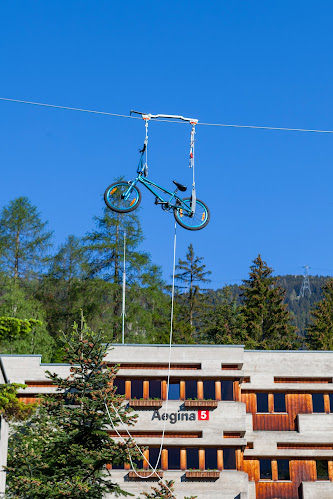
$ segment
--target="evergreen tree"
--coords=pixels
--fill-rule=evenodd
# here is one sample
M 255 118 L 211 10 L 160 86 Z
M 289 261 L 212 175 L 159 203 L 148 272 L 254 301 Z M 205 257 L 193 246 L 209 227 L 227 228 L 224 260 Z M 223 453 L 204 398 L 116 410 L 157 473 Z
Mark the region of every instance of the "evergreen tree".
M 246 335 L 246 347 L 258 349 L 293 349 L 298 348 L 299 344 L 295 331 L 295 327 L 290 324 L 290 318 L 287 306 L 284 302 L 285 291 L 277 285 L 278 278 L 272 276 L 272 269 L 268 267 L 259 254 L 250 268 L 249 279 L 244 281 L 241 294 L 244 306 L 243 310 Z
M 175 270 L 180 272 L 175 274 L 175 280 L 179 281 L 187 287 L 188 291 L 182 294 L 179 303 L 183 302 L 187 310 L 187 316 L 190 326 L 193 327 L 194 323 L 194 313 L 197 308 L 200 301 L 200 284 L 210 282 L 210 278 L 205 277 L 211 274 L 211 271 L 205 270 L 206 265 L 202 263 L 203 257 L 195 256 L 192 244 L 189 244 L 186 256 L 186 260 L 179 260 Z
M 312 317 L 312 322 L 307 329 L 307 345 L 310 349 L 319 350 L 333 350 L 333 279 L 331 279 L 322 287 L 323 295 L 323 299 L 314 306 L 311 311 Z
M 3 208 L 0 215 L 0 269 L 8 275 L 16 278 L 39 276 L 44 268 L 47 261 L 46 253 L 50 246 L 50 242 L 52 233 L 46 230 L 47 222 L 42 222 L 36 207 L 31 204 L 27 197 L 19 197 L 9 203 L 9 205 Z
M 174 481 L 172 480 L 167 480 L 163 482 L 161 480 L 158 484 L 158 487 L 152 487 L 152 489 L 153 493 L 149 493 L 151 494 L 145 492 L 141 494 L 139 494 L 143 496 L 147 499 L 172 499 L 176 497 L 174 494 Z M 191 496 L 190 497 L 186 497 L 183 499 L 194 499 L 198 496 Z M 139 498 L 136 499 L 140 499 L 140 496 Z
M 242 311 L 242 307 L 237 303 L 237 299 L 230 286 L 227 286 L 216 294 L 216 302 L 203 318 L 202 334 L 204 340 L 214 344 L 242 344 L 244 341 L 244 317 Z
M 75 324 L 66 349 L 66 359 L 70 365 L 70 375 L 64 379 L 56 374 L 48 373 L 49 377 L 57 388 L 57 393 L 43 397 L 40 408 L 28 422 L 16 427 L 10 438 L 7 473 L 7 498 L 42 499 L 59 499 L 64 496 L 80 499 L 102 499 L 106 493 L 128 495 L 121 487 L 110 479 L 110 472 L 105 468 L 108 463 L 120 464 L 129 461 L 129 451 L 133 459 L 140 459 L 139 452 L 134 449 L 134 442 L 129 439 L 126 445 L 120 442 L 115 442 L 108 433 L 110 423 L 105 405 L 109 408 L 114 425 L 118 427 L 119 421 L 113 410 L 113 405 L 126 425 L 133 425 L 136 419 L 124 403 L 124 396 L 117 395 L 113 382 L 117 372 L 117 368 L 108 368 L 104 360 L 108 346 L 102 344 L 102 336 L 93 334 L 84 322 L 80 330 Z

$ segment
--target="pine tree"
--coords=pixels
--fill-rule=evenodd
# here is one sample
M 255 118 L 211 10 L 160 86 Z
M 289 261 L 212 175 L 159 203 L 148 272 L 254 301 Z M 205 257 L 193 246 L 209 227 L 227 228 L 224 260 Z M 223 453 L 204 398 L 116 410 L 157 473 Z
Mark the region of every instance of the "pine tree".
M 194 320 L 194 313 L 200 301 L 200 284 L 210 282 L 210 278 L 205 277 L 211 274 L 211 271 L 205 270 L 206 265 L 202 263 L 203 257 L 199 257 L 195 256 L 192 244 L 189 244 L 186 256 L 186 260 L 179 259 L 176 269 L 179 272 L 175 274 L 175 280 L 185 284 L 188 288 L 188 292 L 183 293 L 179 302 L 183 301 L 187 310 L 187 315 L 190 326 L 193 327 Z
M 0 269 L 8 275 L 15 278 L 32 277 L 41 275 L 47 261 L 46 253 L 51 244 L 50 242 L 52 233 L 46 230 L 47 222 L 42 222 L 36 207 L 31 204 L 27 197 L 19 197 L 9 203 L 10 204 L 2 209 L 0 217 Z
M 113 382 L 117 372 L 117 368 L 108 368 L 104 360 L 108 346 L 102 344 L 102 335 L 95 335 L 83 322 L 81 329 L 75 324 L 66 349 L 66 359 L 70 365 L 70 375 L 65 379 L 56 374 L 48 373 L 49 377 L 57 388 L 56 394 L 43 397 L 40 408 L 28 422 L 17 427 L 10 438 L 7 474 L 7 492 L 9 498 L 42 499 L 59 499 L 63 496 L 80 499 L 102 499 L 106 493 L 123 495 L 127 494 L 119 485 L 110 480 L 110 472 L 105 468 L 108 463 L 120 464 L 129 461 L 129 451 L 134 459 L 140 459 L 132 440 L 128 440 L 126 445 L 120 442 L 115 442 L 108 432 L 110 422 L 106 409 L 107 404 L 115 426 L 119 426 L 119 420 L 114 411 L 113 405 L 126 425 L 133 425 L 136 419 L 124 403 L 124 396 L 117 395 Z
M 172 480 L 167 480 L 163 482 L 161 480 L 158 484 L 158 487 L 152 487 L 152 489 L 153 493 L 147 493 L 145 492 L 141 494 L 139 494 L 143 496 L 147 499 L 173 499 L 177 496 L 174 495 L 174 481 Z M 183 499 L 196 499 L 197 496 L 191 496 L 190 497 L 186 497 Z M 140 499 L 140 497 L 136 498 Z
M 333 350 L 333 279 L 331 279 L 322 287 L 323 295 L 323 299 L 314 306 L 311 311 L 312 317 L 312 322 L 307 329 L 307 345 L 310 349 L 319 350 Z
M 243 310 L 246 334 L 246 344 L 247 348 L 263 349 L 293 349 L 298 348 L 299 344 L 295 331 L 295 327 L 290 324 L 291 320 L 287 307 L 283 302 L 284 301 L 285 291 L 277 285 L 278 279 L 272 276 L 272 269 L 267 266 L 266 262 L 262 260 L 259 254 L 250 268 L 249 279 L 244 281 L 241 294 L 244 306 Z
M 216 302 L 203 318 L 202 334 L 204 339 L 210 343 L 217 344 L 242 344 L 244 341 L 244 317 L 242 312 L 242 308 L 237 302 L 237 297 L 233 294 L 230 286 L 228 286 L 219 291 L 216 297 Z

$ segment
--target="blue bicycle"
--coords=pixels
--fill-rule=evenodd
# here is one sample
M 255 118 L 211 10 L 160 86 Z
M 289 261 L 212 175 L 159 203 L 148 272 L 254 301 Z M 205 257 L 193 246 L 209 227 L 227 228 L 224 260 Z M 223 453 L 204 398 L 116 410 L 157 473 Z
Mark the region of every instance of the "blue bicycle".
M 186 229 L 193 231 L 203 229 L 209 223 L 210 217 L 210 213 L 208 208 L 205 203 L 196 198 L 195 187 L 193 183 L 191 196 L 181 199 L 177 194 L 178 191 L 185 192 L 187 187 L 174 180 L 176 188 L 173 192 L 160 186 L 147 178 L 148 172 L 147 159 L 145 163 L 143 159 L 147 148 L 148 138 L 147 128 L 148 126 L 148 120 L 153 116 L 149 115 L 143 115 L 143 119 L 147 119 L 146 124 L 146 139 L 142 150 L 135 180 L 131 181 L 117 181 L 108 186 L 104 194 L 104 199 L 107 206 L 113 211 L 120 213 L 127 213 L 137 209 L 140 204 L 142 196 L 137 184 L 140 184 L 147 188 L 155 197 L 155 204 L 160 206 L 165 211 L 173 212 L 175 219 L 179 225 Z M 193 150 L 190 154 L 190 163 L 193 159 Z M 167 199 L 162 197 L 163 193 L 167 195 Z M 194 147 L 194 130 L 193 132 L 193 143 Z

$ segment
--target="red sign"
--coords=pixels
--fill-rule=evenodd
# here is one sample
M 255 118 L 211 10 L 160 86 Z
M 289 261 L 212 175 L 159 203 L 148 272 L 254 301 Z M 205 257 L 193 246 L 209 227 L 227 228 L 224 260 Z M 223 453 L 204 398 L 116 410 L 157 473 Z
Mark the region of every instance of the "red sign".
M 205 420 L 205 421 L 209 420 L 209 411 L 207 410 L 199 410 L 198 413 L 198 420 Z

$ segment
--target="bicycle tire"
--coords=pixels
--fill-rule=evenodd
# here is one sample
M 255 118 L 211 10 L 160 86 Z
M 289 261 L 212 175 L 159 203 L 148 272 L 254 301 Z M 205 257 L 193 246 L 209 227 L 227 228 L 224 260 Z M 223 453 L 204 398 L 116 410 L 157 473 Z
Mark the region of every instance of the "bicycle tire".
M 118 181 L 108 186 L 104 193 L 104 200 L 108 208 L 118 213 L 127 213 L 137 209 L 141 202 L 141 193 L 137 186 L 132 186 L 129 198 L 125 201 L 121 196 L 129 189 L 130 185 L 127 181 Z
M 209 209 L 205 203 L 198 199 L 196 201 L 196 211 L 192 217 L 184 213 L 181 207 L 174 208 L 174 216 L 177 223 L 184 228 L 188 230 L 200 230 L 207 226 L 210 220 L 210 213 Z M 185 204 L 188 200 L 188 206 L 190 207 L 191 198 L 190 197 L 182 199 Z

